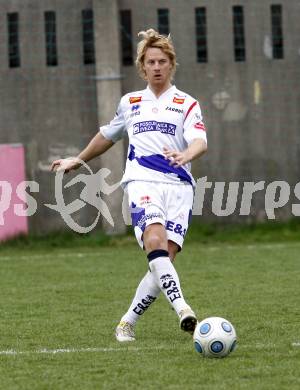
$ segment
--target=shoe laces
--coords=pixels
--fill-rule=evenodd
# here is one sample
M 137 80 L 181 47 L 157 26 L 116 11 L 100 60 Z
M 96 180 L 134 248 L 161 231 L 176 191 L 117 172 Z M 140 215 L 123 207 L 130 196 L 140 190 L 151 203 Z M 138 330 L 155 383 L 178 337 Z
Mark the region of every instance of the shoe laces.
M 119 324 L 118 328 L 124 332 L 122 333 L 124 333 L 132 337 L 134 337 L 134 327 L 131 323 L 123 321 Z

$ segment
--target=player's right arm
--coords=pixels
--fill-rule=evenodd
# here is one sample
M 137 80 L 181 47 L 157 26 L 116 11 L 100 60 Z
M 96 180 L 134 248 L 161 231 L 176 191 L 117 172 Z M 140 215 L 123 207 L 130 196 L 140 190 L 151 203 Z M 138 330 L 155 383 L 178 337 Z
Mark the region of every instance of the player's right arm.
M 60 159 L 53 161 L 51 167 L 51 171 L 59 171 L 63 170 L 67 173 L 72 170 L 78 169 L 81 165 L 81 161 L 87 162 L 100 155 L 107 151 L 110 147 L 114 145 L 113 141 L 106 139 L 99 131 L 92 139 L 89 143 L 84 150 L 82 150 L 78 156 L 70 158 Z

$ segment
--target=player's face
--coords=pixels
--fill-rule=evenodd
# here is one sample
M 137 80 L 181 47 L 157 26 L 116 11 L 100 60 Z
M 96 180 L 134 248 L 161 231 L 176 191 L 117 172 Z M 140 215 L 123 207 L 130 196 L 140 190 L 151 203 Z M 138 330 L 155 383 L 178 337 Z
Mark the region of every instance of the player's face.
M 172 65 L 170 59 L 167 54 L 164 53 L 161 49 L 157 48 L 148 48 L 145 54 L 144 63 L 144 70 L 146 74 L 147 80 L 150 85 L 156 89 L 159 88 L 163 88 L 169 84 L 170 84 Z

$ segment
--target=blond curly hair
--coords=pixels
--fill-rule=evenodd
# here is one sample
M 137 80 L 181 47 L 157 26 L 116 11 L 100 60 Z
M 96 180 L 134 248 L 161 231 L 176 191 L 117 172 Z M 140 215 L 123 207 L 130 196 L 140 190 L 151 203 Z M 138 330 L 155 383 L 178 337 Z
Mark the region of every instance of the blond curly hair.
M 139 75 L 146 81 L 146 74 L 144 68 L 144 61 L 146 52 L 148 48 L 158 48 L 162 50 L 169 57 L 172 67 L 171 76 L 171 80 L 176 72 L 176 65 L 177 67 L 176 59 L 176 55 L 174 47 L 171 39 L 170 34 L 168 36 L 159 34 L 158 32 L 153 29 L 149 29 L 146 31 L 142 31 L 137 34 L 142 37 L 142 40 L 138 43 L 137 48 L 137 57 L 135 63 L 137 67 Z

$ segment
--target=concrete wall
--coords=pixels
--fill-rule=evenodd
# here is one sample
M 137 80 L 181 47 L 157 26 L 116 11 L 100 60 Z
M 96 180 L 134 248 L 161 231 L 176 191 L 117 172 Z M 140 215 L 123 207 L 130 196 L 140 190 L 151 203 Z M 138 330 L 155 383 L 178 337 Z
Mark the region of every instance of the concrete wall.
M 82 64 L 81 9 L 92 8 L 92 0 L 68 0 L 59 2 L 51 0 L 39 1 L 23 0 L 21 1 L 1 1 L 0 24 L 1 49 L 0 56 L 0 143 L 23 143 L 26 148 L 27 179 L 37 181 L 40 185 L 40 192 L 35 194 L 38 204 L 38 212 L 29 219 L 31 230 L 39 232 L 62 228 L 66 226 L 59 214 L 43 206 L 46 203 L 54 204 L 54 177 L 49 172 L 50 161 L 57 157 L 65 157 L 77 154 L 97 130 L 98 124 L 95 77 L 95 66 Z M 7 53 L 6 12 L 19 12 L 21 68 L 8 68 Z M 58 58 L 58 67 L 46 67 L 44 27 L 44 11 L 56 11 Z M 88 223 L 91 217 L 88 212 L 79 212 L 74 218 L 84 224 Z M 75 196 L 70 189 L 70 199 Z
M 208 130 L 209 153 L 193 166 L 195 177 L 208 176 L 209 181 L 260 181 L 287 180 L 291 185 L 299 181 L 300 151 L 299 131 L 300 115 L 300 23 L 300 1 L 292 0 L 275 2 L 283 6 L 284 59 L 277 60 L 270 58 L 270 5 L 274 3 L 268 0 L 247 1 L 219 0 L 164 0 L 144 1 L 142 7 L 140 0 L 118 0 L 119 9 L 130 9 L 132 13 L 132 28 L 135 50 L 138 31 L 152 27 L 157 28 L 157 8 L 170 8 L 170 29 L 177 51 L 179 66 L 175 81 L 177 86 L 200 100 Z M 98 105 L 97 96 L 96 67 L 82 63 L 81 9 L 103 7 L 101 0 L 67 0 L 56 1 L 18 0 L 8 2 L 1 0 L 0 7 L 0 143 L 22 142 L 26 148 L 28 179 L 39 181 L 41 190 L 37 196 L 40 212 L 30 219 L 31 228 L 36 231 L 64 228 L 65 224 L 57 213 L 45 208 L 42 204 L 54 202 L 53 177 L 48 173 L 49 162 L 56 156 L 75 155 L 88 141 L 97 130 L 98 123 L 101 119 L 101 106 L 99 100 L 101 89 L 98 82 Z M 20 12 L 21 68 L 9 69 L 7 63 L 7 45 L 6 12 Z M 59 66 L 47 68 L 45 61 L 44 26 L 43 13 L 48 10 L 57 11 L 57 26 Z M 245 62 L 235 62 L 233 54 L 232 5 L 243 5 L 244 9 L 247 58 Z M 208 50 L 208 64 L 196 63 L 195 7 L 207 6 Z M 138 78 L 134 66 L 121 67 L 122 80 L 121 93 L 143 88 L 144 82 Z M 264 193 L 254 198 L 253 219 L 264 218 Z M 88 208 L 74 216 L 81 224 L 87 224 L 93 219 L 94 211 Z M 115 59 L 118 53 L 109 53 L 96 38 L 97 59 L 104 58 L 109 54 Z M 210 204 L 212 191 L 208 190 L 204 214 L 207 219 L 214 218 Z M 115 33 L 106 38 L 112 51 L 120 50 Z M 95 11 L 99 23 L 116 23 L 116 12 L 112 21 L 108 16 Z M 280 213 L 281 219 L 290 216 L 290 207 L 286 206 Z M 95 170 L 101 166 L 98 160 L 94 164 Z M 70 190 L 70 199 L 78 194 Z M 97 74 L 103 69 L 98 65 Z
M 200 101 L 208 131 L 209 151 L 205 157 L 193 164 L 195 177 L 208 176 L 208 181 L 261 181 L 286 180 L 292 185 L 299 181 L 300 139 L 299 133 L 300 113 L 300 6 L 298 1 L 279 1 L 274 4 L 282 4 L 283 10 L 284 59 L 278 60 L 270 58 L 271 23 L 270 5 L 275 3 L 268 0 L 250 1 L 243 0 L 171 1 L 152 1 L 148 9 L 139 6 L 139 0 L 120 0 L 120 7 L 124 9 L 132 9 L 133 34 L 136 38 L 138 31 L 152 27 L 157 28 L 157 8 L 169 8 L 170 16 L 170 31 L 177 50 L 179 67 L 175 79 L 177 87 L 189 93 Z M 234 62 L 232 11 L 232 5 L 244 5 L 244 13 L 246 44 L 246 62 Z M 208 54 L 208 63 L 202 64 L 196 62 L 195 7 L 204 6 L 207 10 Z M 137 79 L 134 67 L 123 67 L 124 76 L 123 91 L 142 87 L 142 82 Z M 264 219 L 264 192 L 254 195 L 254 206 L 252 219 Z M 215 218 L 211 211 L 211 203 L 212 191 L 207 190 L 207 200 L 204 212 L 206 218 Z M 290 216 L 290 206 L 280 209 L 279 217 L 286 218 Z M 222 99 L 224 104 L 219 106 L 216 101 Z M 241 217 L 242 221 L 249 218 Z M 237 218 L 237 212 L 232 217 Z
M 96 80 L 97 86 L 98 115 L 99 123 L 104 124 L 109 123 L 114 116 L 121 97 L 121 92 L 120 55 L 118 9 L 117 1 L 107 0 L 94 0 L 95 28 L 96 48 L 97 76 Z M 111 224 L 103 217 L 103 226 L 106 232 L 110 234 L 119 233 L 124 233 L 126 229 L 122 213 L 123 190 L 120 188 L 107 196 L 101 195 L 110 211 L 114 225 Z M 109 169 L 111 173 L 106 181 L 111 185 L 120 181 L 122 177 L 125 165 L 124 156 L 124 142 L 119 141 L 111 149 L 101 156 L 101 166 Z

